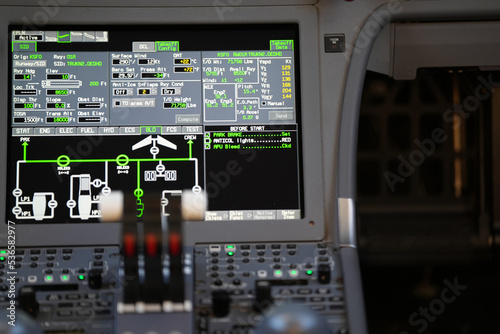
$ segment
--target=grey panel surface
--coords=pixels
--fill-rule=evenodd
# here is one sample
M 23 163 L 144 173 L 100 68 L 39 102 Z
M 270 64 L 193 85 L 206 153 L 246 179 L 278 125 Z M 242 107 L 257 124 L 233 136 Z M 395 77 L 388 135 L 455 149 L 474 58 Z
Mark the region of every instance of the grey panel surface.
M 394 64 L 393 75 L 396 80 L 415 80 L 417 68 L 439 67 L 496 66 L 500 65 L 500 35 L 496 32 L 500 31 L 500 22 L 441 22 L 439 23 L 417 23 L 395 24 L 394 45 Z
M 353 248 L 340 248 L 340 256 L 342 264 L 345 285 L 346 309 L 348 315 L 347 319 L 350 333 L 354 333 L 358 334 L 367 333 L 366 321 L 365 320 L 366 317 L 364 309 L 364 303 L 361 279 L 361 275 L 359 267 L 359 260 L 357 250 Z
M 392 75 L 393 68 L 394 40 L 394 24 L 389 24 L 385 26 L 377 37 L 372 49 L 367 67 L 368 70 L 388 75 Z
M 337 204 L 338 197 L 347 197 L 354 198 L 354 196 L 339 196 L 339 182 L 347 182 L 343 178 L 351 176 L 348 174 L 338 175 L 339 169 L 349 168 L 349 160 L 338 154 L 345 149 L 355 155 L 356 146 L 350 147 L 339 146 L 339 137 L 341 125 L 341 113 L 344 96 L 344 86 L 349 74 L 348 72 L 352 54 L 360 52 L 364 49 L 357 50 L 353 47 L 365 20 L 385 1 L 357 2 L 341 2 L 328 1 L 318 4 L 319 10 L 320 36 L 343 33 L 345 37 L 346 51 L 342 53 L 326 53 L 321 49 L 320 58 L 322 95 L 321 93 L 322 117 L 323 165 L 325 184 L 325 213 L 329 231 L 329 237 L 337 238 L 338 209 Z M 353 83 L 362 85 L 364 74 L 364 69 L 359 76 L 353 78 Z M 346 129 L 346 133 L 357 137 L 357 122 L 354 127 Z
M 139 1 L 135 0 L 106 1 L 92 0 L 87 1 L 71 0 L 49 0 L 45 1 L 35 0 L 22 0 L 22 6 L 38 6 L 41 8 L 46 8 L 46 12 L 55 11 L 57 7 L 61 6 L 74 7 L 160 7 L 211 7 L 220 12 L 232 11 L 235 7 L 254 6 L 271 6 L 294 5 L 308 5 L 315 4 L 318 0 L 275 0 L 271 1 L 265 0 L 143 0 Z M 13 0 L 4 0 L 1 5 L 19 6 L 21 1 Z

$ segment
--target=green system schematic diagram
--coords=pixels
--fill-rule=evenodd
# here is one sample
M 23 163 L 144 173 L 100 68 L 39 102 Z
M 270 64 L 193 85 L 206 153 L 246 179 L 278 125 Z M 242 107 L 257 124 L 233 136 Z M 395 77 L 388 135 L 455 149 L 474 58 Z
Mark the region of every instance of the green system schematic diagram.
M 140 218 L 145 208 L 141 198 L 148 192 L 162 195 L 158 199 L 163 204 L 168 193 L 179 193 L 187 188 L 198 194 L 202 191 L 203 179 L 199 158 L 203 156 L 201 135 L 168 135 L 152 134 L 148 136 L 115 136 L 87 137 L 80 136 L 66 137 L 57 143 L 44 137 L 20 137 L 18 143 L 12 146 L 19 158 L 9 168 L 15 168 L 15 180 L 9 180 L 12 191 L 12 219 L 19 222 L 37 222 L 48 220 L 55 222 L 80 222 L 97 221 L 100 217 L 99 203 L 102 197 L 109 195 L 111 191 L 120 190 L 134 196 L 138 205 L 137 214 Z

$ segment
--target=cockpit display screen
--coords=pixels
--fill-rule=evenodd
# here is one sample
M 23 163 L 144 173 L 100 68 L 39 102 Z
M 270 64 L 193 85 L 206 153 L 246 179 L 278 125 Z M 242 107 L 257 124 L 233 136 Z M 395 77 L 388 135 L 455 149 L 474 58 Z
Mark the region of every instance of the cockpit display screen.
M 120 190 L 136 199 L 138 218 L 148 209 L 143 200 L 144 195 L 157 194 L 158 201 L 185 189 L 208 194 L 208 210 L 205 215 L 205 221 L 260 220 L 294 220 L 303 217 L 298 49 L 298 30 L 296 25 L 209 25 L 201 26 L 48 26 L 39 31 L 26 31 L 14 26 L 10 27 L 10 100 L 8 168 L 7 219 L 17 223 L 66 223 L 99 222 L 99 202 L 114 190 Z

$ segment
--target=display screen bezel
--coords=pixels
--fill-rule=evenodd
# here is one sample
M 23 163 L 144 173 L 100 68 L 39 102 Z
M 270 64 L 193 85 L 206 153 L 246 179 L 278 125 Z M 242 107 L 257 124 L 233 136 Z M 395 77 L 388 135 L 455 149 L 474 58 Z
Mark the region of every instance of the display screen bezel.
M 128 52 L 132 50 L 124 50 L 124 45 L 140 40 L 149 41 L 152 37 L 145 37 L 153 34 L 167 40 L 176 39 L 181 41 L 183 52 L 196 51 L 239 51 L 252 50 L 259 51 L 267 49 L 271 40 L 293 39 L 294 56 L 293 73 L 295 106 L 294 111 L 297 130 L 297 152 L 296 163 L 297 175 L 296 189 L 300 219 L 304 217 L 304 202 L 302 169 L 301 124 L 300 73 L 300 46 L 298 24 L 266 24 L 238 25 L 233 24 L 229 25 L 136 25 L 116 26 L 86 25 L 68 25 L 46 26 L 42 31 L 107 31 L 109 35 L 109 43 L 71 43 L 71 50 L 67 50 L 68 43 L 39 43 L 37 52 L 51 52 L 78 51 L 97 52 L 101 51 L 112 52 Z M 12 135 L 12 130 L 17 127 L 12 124 L 13 117 L 9 116 L 8 158 L 12 156 L 13 147 L 19 138 Z M 43 222 L 31 220 L 18 221 L 24 224 L 35 224 L 80 223 L 76 220 L 64 220 L 53 219 Z M 9 107 L 12 111 L 12 91 L 14 83 L 13 76 L 12 57 L 9 56 Z M 22 26 L 10 25 L 9 30 L 9 44 L 12 44 L 12 31 L 22 30 Z M 11 161 L 8 165 L 8 179 L 13 180 L 15 163 Z M 261 191 L 264 196 L 270 190 L 265 188 L 259 191 L 255 190 L 252 195 L 259 196 Z M 216 36 L 224 34 L 224 38 L 212 40 L 207 39 L 212 35 Z M 7 197 L 8 201 L 7 208 L 12 207 L 10 190 Z M 13 219 L 13 214 L 7 211 L 7 219 Z M 99 221 L 94 219 L 83 223 L 96 223 Z M 121 40 L 113 37 L 117 35 L 122 36 Z M 224 40 L 229 37 L 233 37 L 230 42 Z M 205 41 L 203 45 L 199 45 L 199 41 Z M 127 36 L 127 40 L 123 41 L 123 36 Z M 232 221 L 232 219 L 220 219 L 226 221 Z M 280 166 L 280 168 L 287 168 L 287 166 Z M 277 124 L 277 129 L 281 126 Z
M 200 242 L 217 242 L 229 240 L 236 242 L 295 240 L 322 240 L 331 228 L 329 221 L 335 217 L 326 217 L 327 213 L 335 211 L 336 203 L 329 203 L 330 210 L 325 207 L 325 188 L 325 177 L 330 173 L 323 169 L 323 153 L 335 149 L 336 129 L 331 129 L 332 143 L 324 143 L 322 132 L 321 97 L 320 54 L 323 44 L 319 37 L 317 12 L 313 6 L 305 6 L 287 7 L 285 11 L 282 6 L 257 7 L 230 7 L 221 14 L 217 8 L 200 7 L 152 8 L 123 7 L 119 8 L 93 8 L 59 7 L 56 13 L 42 22 L 36 22 L 30 19 L 39 17 L 40 7 L 34 6 L 3 6 L 0 15 L 0 28 L 7 33 L 8 25 L 24 25 L 27 30 L 43 29 L 45 25 L 121 25 L 125 24 L 136 25 L 191 24 L 297 24 L 300 42 L 300 70 L 302 121 L 302 152 L 304 217 L 299 220 L 258 221 L 212 222 L 208 224 L 201 222 L 187 222 L 185 226 L 185 244 L 192 244 Z M 113 244 L 119 242 L 120 226 L 113 224 L 45 224 L 38 227 L 32 224 L 17 226 L 17 244 L 22 245 L 36 245 L 59 244 L 64 245 Z M 5 65 L 0 68 L 0 73 L 5 79 L 0 81 L 0 96 L 4 102 L 1 107 L 2 130 L 0 134 L 0 145 L 3 149 L 3 161 L 6 161 L 9 110 L 8 102 L 8 60 L 11 50 L 6 33 L 0 36 L 0 44 L 3 50 L 0 54 L 0 62 Z M 5 218 L 6 206 L 6 163 L 0 165 L 0 191 L 0 216 Z M 7 222 L 0 227 L 0 232 L 6 235 Z

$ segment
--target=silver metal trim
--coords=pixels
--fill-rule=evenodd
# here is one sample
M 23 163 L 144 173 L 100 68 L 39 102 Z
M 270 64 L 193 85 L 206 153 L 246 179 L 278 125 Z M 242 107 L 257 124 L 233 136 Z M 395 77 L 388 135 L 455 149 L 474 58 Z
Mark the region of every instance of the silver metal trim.
M 357 243 L 355 211 L 355 204 L 353 198 L 338 198 L 338 215 L 339 243 L 339 247 L 348 247 L 355 248 L 357 247 Z

